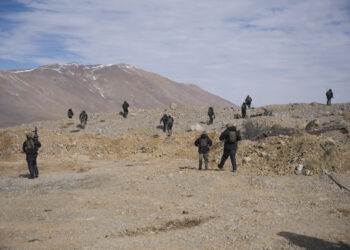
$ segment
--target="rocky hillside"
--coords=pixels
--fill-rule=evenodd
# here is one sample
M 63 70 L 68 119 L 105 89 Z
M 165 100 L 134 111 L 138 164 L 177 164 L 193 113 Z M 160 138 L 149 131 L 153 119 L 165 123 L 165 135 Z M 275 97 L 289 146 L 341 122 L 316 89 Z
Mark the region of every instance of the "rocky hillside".
M 85 129 L 79 129 L 79 122 L 77 118 L 53 121 L 39 122 L 0 130 L 0 138 L 4 143 L 0 144 L 0 157 L 5 160 L 18 160 L 22 158 L 21 149 L 21 144 L 25 138 L 25 132 L 33 130 L 37 125 L 43 146 L 41 150 L 41 159 L 78 159 L 83 158 L 95 160 L 139 159 L 143 161 L 164 160 L 172 162 L 181 159 L 195 161 L 198 157 L 196 149 L 193 145 L 194 140 L 198 137 L 202 130 L 207 130 L 214 143 L 210 156 L 211 164 L 215 167 L 221 157 L 223 147 L 223 143 L 218 140 L 220 134 L 225 128 L 226 123 L 233 122 L 241 132 L 244 139 L 240 144 L 237 154 L 237 160 L 242 172 L 266 175 L 294 175 L 294 170 L 299 164 L 303 164 L 310 174 L 320 173 L 324 169 L 342 172 L 350 170 L 350 103 L 328 106 L 316 103 L 306 104 L 274 105 L 248 110 L 249 119 L 239 118 L 240 108 L 215 108 L 216 118 L 213 125 L 207 125 L 207 107 L 186 107 L 167 110 L 175 119 L 174 134 L 168 138 L 162 131 L 159 122 L 163 109 L 135 110 L 125 120 L 119 113 L 91 114 Z
M 0 71 L 0 127 L 8 126 L 40 120 L 60 119 L 66 116 L 67 109 L 71 108 L 77 113 L 85 110 L 90 113 L 120 112 L 123 101 L 127 100 L 132 108 L 147 108 L 166 107 L 173 103 L 180 105 L 193 106 L 213 105 L 221 107 L 232 106 L 230 102 L 207 92 L 192 84 L 177 83 L 156 74 L 148 72 L 126 64 L 112 65 L 80 65 L 74 64 L 59 64 L 44 66 L 28 70 L 6 71 Z

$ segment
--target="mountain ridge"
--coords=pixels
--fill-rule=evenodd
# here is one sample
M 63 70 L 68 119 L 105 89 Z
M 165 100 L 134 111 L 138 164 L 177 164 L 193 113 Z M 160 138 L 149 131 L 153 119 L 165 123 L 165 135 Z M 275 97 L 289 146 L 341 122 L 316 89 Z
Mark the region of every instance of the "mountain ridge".
M 48 120 L 66 117 L 67 108 L 72 108 L 76 113 L 85 110 L 89 113 L 120 112 L 122 101 L 127 100 L 132 108 L 147 108 L 168 107 L 172 103 L 188 106 L 217 106 L 221 107 L 234 106 L 230 102 L 208 92 L 193 84 L 186 84 L 173 81 L 158 74 L 146 71 L 125 63 L 117 64 L 109 64 L 81 65 L 74 63 L 68 64 L 58 64 L 46 65 L 31 69 L 19 70 L 0 71 L 0 127 L 13 125 L 41 120 Z

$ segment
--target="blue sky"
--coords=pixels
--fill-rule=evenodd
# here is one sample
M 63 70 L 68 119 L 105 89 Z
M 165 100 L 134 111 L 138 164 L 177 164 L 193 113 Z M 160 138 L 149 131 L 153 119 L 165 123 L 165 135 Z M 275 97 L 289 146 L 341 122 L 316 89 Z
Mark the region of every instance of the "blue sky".
M 178 82 L 192 83 L 240 105 L 248 93 L 253 97 L 253 105 L 300 102 L 325 102 L 325 91 L 331 87 L 335 94 L 334 102 L 350 102 L 350 0 L 292 0 L 288 1 L 270 0 L 216 0 L 187 1 L 181 0 L 131 0 L 127 1 L 111 0 L 0 0 L 0 70 L 31 68 L 46 64 L 75 62 L 82 64 L 94 64 L 127 63 L 146 70 L 160 74 Z

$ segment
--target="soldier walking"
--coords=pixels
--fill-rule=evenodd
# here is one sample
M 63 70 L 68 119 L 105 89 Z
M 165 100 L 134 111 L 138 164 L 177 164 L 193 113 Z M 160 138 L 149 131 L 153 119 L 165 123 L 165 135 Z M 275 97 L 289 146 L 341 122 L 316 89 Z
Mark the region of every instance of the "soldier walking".
M 85 128 L 88 118 L 88 115 L 87 114 L 84 110 L 80 113 L 79 118 L 81 125 L 82 128 Z
M 39 176 L 39 172 L 37 166 L 37 162 L 38 150 L 41 146 L 41 143 L 39 142 L 37 134 L 33 137 L 32 133 L 27 133 L 26 136 L 27 138 L 22 147 L 24 153 L 26 153 L 26 159 L 28 166 L 28 167 L 30 174 L 30 179 L 36 178 Z
M 208 162 L 209 146 L 212 146 L 212 142 L 210 138 L 208 136 L 205 130 L 203 132 L 199 138 L 197 139 L 196 140 L 194 144 L 198 147 L 199 159 L 199 166 L 198 170 L 201 170 L 202 168 L 202 163 L 204 159 L 204 161 L 206 171 L 208 168 Z
M 129 105 L 126 100 L 125 102 L 124 100 L 123 106 L 122 104 L 123 112 L 123 117 L 126 118 L 127 118 Z
M 228 157 L 230 157 L 233 169 L 234 176 L 235 175 L 237 175 L 236 154 L 238 143 L 236 143 L 242 139 L 240 133 L 240 131 L 237 131 L 235 126 L 229 123 L 225 126 L 227 127 L 225 131 L 223 131 L 219 138 L 221 140 L 219 141 L 224 141 L 224 149 L 221 161 L 218 165 L 218 169 L 222 169 Z
M 69 119 L 71 119 L 72 118 L 74 114 L 71 108 L 69 109 L 67 114 Z
M 252 98 L 248 95 L 245 100 L 245 102 L 248 108 L 250 109 L 251 107 Z
M 245 102 L 244 101 L 241 107 L 242 117 L 243 118 L 247 117 L 246 116 L 246 114 L 247 106 Z
M 327 101 L 327 105 L 331 105 L 331 99 L 335 97 L 334 96 L 332 90 L 333 89 L 329 89 L 326 93 Z
M 168 115 L 166 114 L 164 114 L 160 120 L 160 123 L 163 123 L 163 131 L 165 134 L 166 131 L 168 119 Z
M 169 114 L 166 125 L 167 135 L 170 136 L 172 135 L 172 129 L 174 121 L 174 118 L 170 115 Z
M 209 107 L 208 109 L 208 113 L 209 119 L 208 125 L 212 124 L 214 119 L 215 119 L 215 115 L 214 112 L 213 107 Z

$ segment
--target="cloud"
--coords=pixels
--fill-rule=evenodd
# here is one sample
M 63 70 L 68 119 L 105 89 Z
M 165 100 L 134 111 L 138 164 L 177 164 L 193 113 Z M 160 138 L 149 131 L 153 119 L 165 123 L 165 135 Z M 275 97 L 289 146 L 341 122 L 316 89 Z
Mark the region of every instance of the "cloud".
M 350 5 L 348 1 L 337 0 L 279 1 L 274 0 L 260 1 L 232 1 L 228 0 L 214 1 L 207 0 L 197 1 L 168 0 L 164 1 L 127 1 L 53 0 L 49 1 L 31 0 L 20 0 L 20 4 L 26 8 L 9 13 L 3 17 L 7 24 L 11 24 L 11 29 L 0 29 L 0 58 L 36 65 L 59 62 L 74 62 L 90 64 L 126 62 L 181 82 L 194 83 L 239 105 L 248 93 L 252 96 L 254 105 L 277 103 L 324 101 L 324 93 L 329 87 L 334 90 L 338 102 L 349 102 L 350 59 L 348 55 L 350 48 Z

